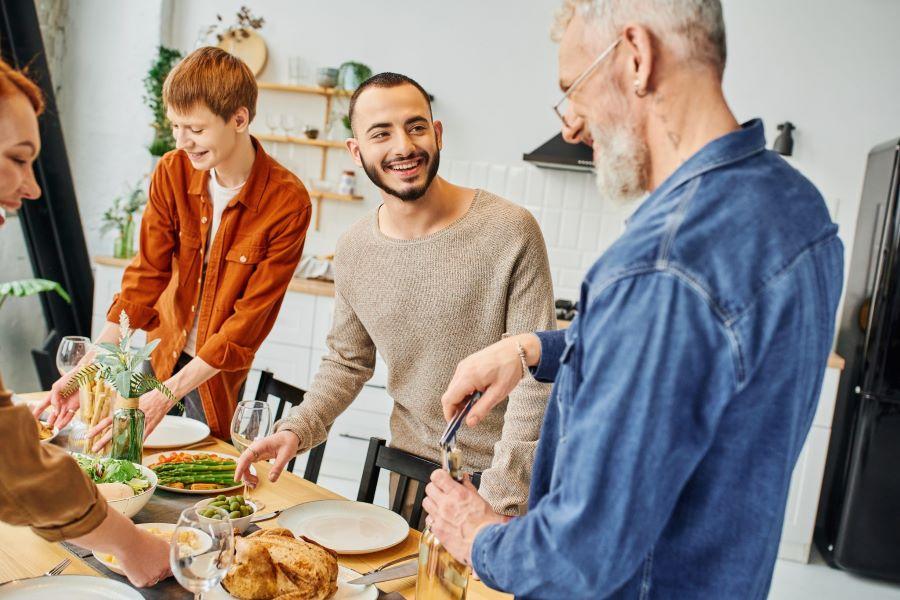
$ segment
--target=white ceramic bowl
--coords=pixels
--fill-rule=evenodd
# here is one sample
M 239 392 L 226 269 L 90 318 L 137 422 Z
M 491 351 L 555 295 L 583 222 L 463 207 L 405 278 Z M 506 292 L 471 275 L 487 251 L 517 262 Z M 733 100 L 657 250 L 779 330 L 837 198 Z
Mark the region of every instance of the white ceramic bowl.
M 248 516 L 230 520 L 236 533 L 243 533 L 250 525 L 252 517 L 257 513 L 258 509 L 257 505 L 251 500 L 245 500 L 245 504 L 249 505 L 253 510 Z M 214 501 L 215 501 L 215 497 L 211 497 L 200 501 L 194 505 L 198 510 L 203 508 Z M 210 519 L 201 515 L 201 519 L 208 521 L 214 521 L 214 519 Z
M 129 518 L 137 514 L 149 501 L 157 487 L 158 479 L 157 475 L 150 469 L 139 464 L 133 463 L 138 467 L 146 479 L 149 481 L 150 485 L 147 489 L 140 493 L 131 497 L 112 501 L 108 501 L 109 506 Z

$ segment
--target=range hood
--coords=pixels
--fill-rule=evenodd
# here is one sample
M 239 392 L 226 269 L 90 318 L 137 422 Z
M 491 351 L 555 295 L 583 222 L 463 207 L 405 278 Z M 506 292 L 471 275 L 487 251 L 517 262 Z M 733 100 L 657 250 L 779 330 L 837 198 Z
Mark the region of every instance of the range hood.
M 523 160 L 534 164 L 539 167 L 579 171 L 589 171 L 593 169 L 593 151 L 591 147 L 583 143 L 571 144 L 565 141 L 560 133 L 555 136 L 529 153 L 523 154 Z

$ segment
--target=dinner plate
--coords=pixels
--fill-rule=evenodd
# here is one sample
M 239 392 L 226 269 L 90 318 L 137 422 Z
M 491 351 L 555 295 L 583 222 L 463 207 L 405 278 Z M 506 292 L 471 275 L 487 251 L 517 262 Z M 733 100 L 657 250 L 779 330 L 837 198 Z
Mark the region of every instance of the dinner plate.
M 371 504 L 346 500 L 322 500 L 305 503 L 286 510 L 278 517 L 279 524 L 293 532 L 296 537 L 304 536 L 339 554 L 362 554 L 379 551 L 397 545 L 406 539 L 409 534 L 409 525 L 401 516 L 387 509 Z
M 94 552 L 94 557 L 105 567 L 116 574 L 124 576 L 125 575 L 119 563 L 110 555 L 102 553 Z M 210 548 L 212 544 L 212 540 L 208 534 L 198 529 L 193 529 L 197 538 L 197 545 L 194 549 L 197 554 L 204 552 Z M 171 532 L 176 529 L 176 525 L 171 523 L 142 523 L 135 526 L 144 529 L 149 529 L 154 528 L 162 531 Z
M 161 456 L 168 455 L 176 452 L 181 454 L 206 455 L 212 455 L 228 459 L 237 460 L 237 456 L 230 455 L 217 452 L 200 450 L 194 450 L 178 451 L 174 451 L 164 452 L 151 455 L 145 458 L 141 464 L 148 467 L 157 462 Z M 156 488 L 176 493 L 196 495 L 220 494 L 244 488 L 242 483 L 237 485 L 213 490 L 193 490 L 170 487 L 158 484 Z M 251 464 L 250 471 L 255 476 L 257 472 Z
M 144 447 L 150 449 L 163 449 L 183 447 L 199 442 L 209 436 L 210 430 L 208 426 L 200 421 L 185 417 L 166 415 L 144 442 Z
M 59 575 L 57 576 L 45 576 L 13 581 L 6 584 L 0 585 L 0 599 L 33 600 L 96 600 L 143 600 L 141 594 L 126 584 L 103 577 L 80 575 Z
M 377 600 L 378 594 L 377 588 L 373 585 L 352 585 L 347 582 L 361 575 L 353 570 L 343 566 L 339 565 L 337 584 L 338 589 L 335 593 L 329 600 Z M 228 593 L 221 584 L 203 596 L 207 600 L 236 600 L 235 597 Z

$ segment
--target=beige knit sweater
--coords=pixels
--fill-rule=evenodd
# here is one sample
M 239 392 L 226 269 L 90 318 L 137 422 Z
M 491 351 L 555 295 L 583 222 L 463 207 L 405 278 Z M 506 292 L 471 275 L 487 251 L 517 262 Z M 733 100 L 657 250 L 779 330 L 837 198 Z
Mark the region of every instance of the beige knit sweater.
M 478 190 L 467 213 L 447 228 L 416 240 L 394 240 L 380 233 L 375 212 L 353 225 L 339 240 L 334 261 L 336 294 L 333 325 L 326 342 L 329 349 L 303 401 L 278 427 L 298 434 L 303 452 L 325 440 L 332 422 L 349 406 L 373 372 L 376 347 L 389 368 L 387 390 L 395 402 L 390 421 L 392 446 L 440 463 L 439 439 L 445 426 L 440 399 L 461 359 L 501 339 L 502 335 L 555 328 L 553 293 L 545 244 L 537 222 L 527 210 L 483 190 Z M 526 504 L 535 449 L 550 388 L 529 377 L 475 429 L 462 428 L 457 439 L 467 467 L 483 472 L 480 493 L 499 513 L 516 514 Z

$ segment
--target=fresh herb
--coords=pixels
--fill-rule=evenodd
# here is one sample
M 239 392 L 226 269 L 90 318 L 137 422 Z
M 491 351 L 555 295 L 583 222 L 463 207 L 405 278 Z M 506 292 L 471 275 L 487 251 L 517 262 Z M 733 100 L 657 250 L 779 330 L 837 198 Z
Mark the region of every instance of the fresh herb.
M 158 390 L 173 401 L 178 400 L 168 387 L 153 376 L 142 373 L 137 370 L 144 361 L 148 359 L 160 340 L 154 340 L 142 348 L 131 349 L 131 339 L 133 334 L 127 314 L 124 310 L 120 314 L 120 338 L 118 344 L 106 343 L 99 343 L 100 351 L 95 361 L 79 369 L 72 377 L 67 385 L 62 391 L 63 396 L 71 395 L 79 388 L 87 385 L 92 380 L 99 377 L 113 387 L 124 398 L 135 398 L 153 390 Z

